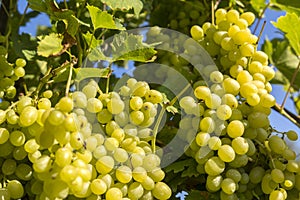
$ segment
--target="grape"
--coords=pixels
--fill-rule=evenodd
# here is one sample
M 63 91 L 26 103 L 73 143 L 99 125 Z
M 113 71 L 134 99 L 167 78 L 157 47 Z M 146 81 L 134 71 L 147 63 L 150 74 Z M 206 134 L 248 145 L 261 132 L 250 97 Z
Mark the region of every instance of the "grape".
M 33 164 L 33 167 L 34 171 L 39 173 L 46 172 L 51 168 L 52 161 L 50 157 L 46 155 L 43 155 L 37 159 Z
M 38 113 L 36 108 L 32 106 L 28 106 L 24 108 L 21 113 L 20 118 L 20 123 L 24 126 L 29 126 L 31 125 L 36 121 L 38 117 Z
M 235 79 L 229 78 L 225 78 L 222 84 L 223 84 L 223 86 L 226 92 L 231 94 L 236 95 L 239 93 L 240 86 L 239 81 L 238 83 Z
M 214 157 L 209 158 L 205 164 L 204 169 L 205 167 L 205 172 L 209 175 L 215 176 L 220 174 L 224 171 L 225 167 L 225 163 L 218 157 L 214 156 Z
M 117 162 L 121 162 L 122 163 L 127 161 L 128 159 L 128 153 L 126 152 L 127 151 L 121 148 L 117 148 L 114 152 L 113 156 L 114 158 Z
M 298 140 L 298 135 L 295 131 L 291 130 L 290 129 L 287 133 L 286 131 L 286 136 L 287 136 L 289 140 L 294 141 Z
M 108 156 L 104 156 L 100 158 L 99 158 L 97 162 L 96 163 L 96 168 L 98 172 L 102 174 L 106 174 L 110 172 L 114 167 L 114 159 L 112 157 Z
M 15 146 L 20 146 L 24 144 L 26 140 L 26 138 L 23 132 L 19 131 L 14 131 L 12 132 L 11 133 L 9 139 L 9 140 L 11 143 L 12 144 Z
M 147 172 L 144 168 L 140 167 L 135 167 L 132 172 L 132 176 L 135 181 L 142 183 L 145 181 L 146 181 L 147 177 Z
M 218 155 L 221 160 L 225 162 L 229 162 L 233 161 L 235 157 L 235 153 L 234 149 L 230 146 L 226 144 L 222 145 L 218 150 Z
M 283 199 L 281 200 L 285 199 L 283 193 L 281 191 L 277 190 L 274 190 L 270 193 L 269 200 L 280 200 Z
M 246 139 L 242 137 L 237 137 L 232 140 L 232 147 L 234 150 L 236 154 L 243 155 L 247 153 L 249 148 L 249 145 Z
M 128 190 L 128 197 L 131 199 L 137 199 L 141 198 L 144 192 L 143 186 L 139 183 L 138 182 L 134 182 L 130 184 Z
M 209 88 L 205 86 L 199 86 L 194 90 L 194 94 L 198 99 L 203 100 L 208 99 L 206 98 L 210 97 L 211 93 Z M 180 106 L 184 108 L 185 107 L 187 106 L 183 106 L 189 104 L 187 103 L 188 104 L 183 104 L 183 102 L 185 102 L 183 99 L 190 98 L 188 99 L 190 102 L 194 102 L 193 98 L 189 97 L 183 97 L 180 104 Z
M 112 114 L 107 110 L 109 109 L 105 109 L 101 110 L 101 111 L 97 113 L 97 118 L 100 123 L 105 124 L 109 122 L 109 120 L 110 122 L 112 118 Z
M 10 194 L 7 188 L 0 188 L 0 199 L 7 200 L 5 199 L 10 199 Z
M 236 169 L 230 169 L 226 171 L 226 177 L 231 179 L 234 180 L 235 183 L 237 183 L 241 181 L 242 177 L 241 173 Z
M 8 140 L 10 136 L 9 131 L 5 128 L 0 128 L 0 144 L 4 144 L 7 140 L 8 142 Z
M 202 39 L 204 35 L 204 31 L 203 30 L 200 26 L 196 25 L 195 25 L 191 27 L 190 31 L 191 35 L 193 38 L 193 39 L 198 40 Z
M 21 198 L 24 194 L 24 189 L 21 183 L 17 180 L 12 180 L 7 183 L 7 189 L 9 193 L 11 198 L 16 199 L 17 199 Z
M 236 187 L 236 183 L 230 178 L 226 178 L 222 180 L 221 185 L 222 191 L 229 195 L 234 193 L 235 192 L 237 188 Z
M 89 98 L 87 102 L 87 110 L 92 113 L 97 113 L 101 111 L 103 107 L 103 106 L 102 102 L 98 99 L 94 98 Z
M 55 162 L 58 166 L 63 167 L 67 165 L 71 164 L 72 158 L 73 158 L 73 154 L 70 149 L 66 148 L 62 147 L 64 148 L 60 148 L 56 151 L 55 156 Z
M 18 77 L 24 77 L 25 75 L 25 69 L 22 67 L 16 67 L 14 70 L 14 74 Z
M 278 136 L 276 135 L 274 135 L 270 137 L 269 140 L 269 146 L 271 149 L 273 151 L 278 154 L 282 154 L 284 151 L 286 147 L 286 145 L 284 141 Z
M 135 125 L 139 125 L 143 122 L 145 118 L 143 113 L 142 111 L 134 110 L 136 111 L 132 111 L 129 116 L 130 120 L 131 123 Z
M 265 173 L 265 169 L 260 166 L 255 166 L 257 167 L 252 168 L 249 174 L 249 178 L 252 183 L 256 184 L 262 181 L 262 179 Z
M 217 115 L 220 120 L 226 120 L 230 118 L 232 113 L 232 112 L 231 108 L 227 105 L 222 105 L 218 107 L 217 110 Z
M 215 124 L 214 120 L 210 117 L 207 117 L 203 118 L 200 122 L 200 128 L 202 132 L 212 133 L 213 132 L 215 128 Z
M 267 115 L 263 113 L 259 112 L 253 112 L 248 115 L 248 119 L 249 125 L 253 128 L 260 128 L 267 127 L 269 124 L 270 123 Z
M 219 191 L 221 187 L 221 182 L 223 181 L 223 177 L 220 175 L 214 176 L 208 175 L 206 181 L 206 187 L 209 191 L 214 192 Z
M 16 161 L 12 159 L 7 159 L 3 162 L 2 167 L 1 169 L 3 174 L 6 175 L 11 175 L 15 172 L 17 165 Z
M 199 132 L 196 136 L 196 143 L 200 146 L 205 146 L 207 145 L 210 138 L 210 134 L 208 133 L 203 132 Z
M 234 138 L 242 136 L 244 132 L 244 126 L 242 122 L 238 120 L 234 120 L 230 122 L 227 127 L 227 134 L 232 138 Z
M 153 196 L 158 199 L 168 199 L 170 198 L 172 193 L 171 190 L 168 185 L 167 185 L 163 182 L 157 182 L 155 185 L 154 189 L 152 191 Z
M 208 145 L 211 150 L 218 150 L 222 144 L 222 143 L 219 137 L 213 136 L 214 137 L 210 137 L 208 141 Z
M 276 168 L 272 170 L 271 173 L 271 177 L 274 182 L 278 183 L 282 183 L 284 180 L 284 174 L 280 169 L 276 169 Z

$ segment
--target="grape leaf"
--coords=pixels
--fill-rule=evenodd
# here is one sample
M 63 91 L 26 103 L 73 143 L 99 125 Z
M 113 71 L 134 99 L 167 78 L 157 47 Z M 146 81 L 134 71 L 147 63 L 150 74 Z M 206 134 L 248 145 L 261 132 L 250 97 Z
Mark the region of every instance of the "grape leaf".
M 113 10 L 119 9 L 125 11 L 123 10 L 128 10 L 133 8 L 134 10 L 135 15 L 138 17 L 138 16 L 141 11 L 143 7 L 143 4 L 141 0 L 101 0 L 101 2 L 107 5 Z
M 76 81 L 80 81 L 87 78 L 93 78 L 98 77 L 103 78 L 107 78 L 111 72 L 112 71 L 108 68 L 76 68 L 75 71 L 76 77 Z
M 86 42 L 90 49 L 93 49 L 99 47 L 102 42 L 102 40 L 100 40 L 96 39 L 94 35 L 92 33 L 88 32 L 84 34 L 82 34 Z
M 279 39 L 277 38 L 270 41 L 268 40 L 267 39 L 262 47 L 263 51 L 266 52 L 269 57 L 269 59 L 270 63 L 276 67 L 279 71 L 277 71 L 273 83 L 278 83 L 285 84 L 289 83 L 289 80 L 291 80 L 294 72 L 297 67 L 299 60 L 295 54 L 293 52 L 289 43 L 286 39 Z M 297 74 L 296 79 L 293 85 L 294 89 L 296 89 L 296 90 L 300 88 L 300 74 Z
M 274 22 L 272 22 L 275 27 L 286 33 L 285 36 L 289 41 L 290 44 L 298 56 L 300 56 L 300 18 L 294 13 L 288 13 L 284 16 L 279 17 L 276 23 Z
M 253 8 L 257 13 L 261 13 L 264 8 L 266 5 L 266 1 L 264 0 L 251 0 L 250 3 Z
M 106 11 L 102 11 L 97 7 L 88 5 L 87 8 L 90 14 L 92 22 L 94 29 L 95 30 L 99 28 L 114 29 L 121 30 L 125 30 L 125 29 L 119 21 L 120 20 L 114 20 L 112 15 L 110 14 Z
M 129 34 L 126 32 L 121 32 L 120 34 L 114 35 L 113 40 L 110 46 L 111 46 L 112 56 L 114 61 L 123 60 L 130 60 L 142 62 L 151 62 L 156 52 L 152 46 L 147 44 L 142 41 L 144 36 L 140 35 Z
M 47 5 L 44 1 L 40 0 L 27 0 L 30 8 L 33 10 L 35 10 L 41 12 L 47 12 Z
M 188 167 L 195 164 L 195 160 L 193 159 L 188 159 L 186 160 L 178 161 L 174 163 L 171 164 L 165 168 L 165 172 L 169 172 L 174 171 L 172 172 L 177 173 L 183 171 Z
M 61 35 L 53 33 L 49 34 L 51 35 L 47 35 L 43 37 L 37 37 L 41 40 L 38 42 L 37 53 L 38 55 L 46 57 L 59 53 L 63 48 L 62 42 L 63 38 Z
M 288 12 L 298 14 L 296 15 L 300 16 L 300 5 L 298 1 L 292 0 L 270 0 L 271 5 L 275 6 L 281 9 L 282 10 L 284 10 Z

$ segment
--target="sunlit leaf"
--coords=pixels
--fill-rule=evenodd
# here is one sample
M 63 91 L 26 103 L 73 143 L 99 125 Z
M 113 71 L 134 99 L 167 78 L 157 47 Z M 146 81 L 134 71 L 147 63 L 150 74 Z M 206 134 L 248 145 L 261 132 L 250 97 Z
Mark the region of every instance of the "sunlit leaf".
M 123 10 L 128 10 L 133 8 L 134 10 L 135 15 L 138 16 L 141 11 L 143 7 L 143 4 L 141 0 L 101 0 L 101 2 L 102 2 L 109 6 L 112 10 L 119 9 L 125 11 Z
M 125 30 L 125 29 L 119 21 L 113 19 L 113 16 L 106 11 L 101 11 L 98 7 L 92 6 L 87 6 L 88 9 L 90 14 L 93 26 L 95 30 L 99 28 L 114 29 L 121 30 Z
M 47 57 L 51 55 L 58 54 L 63 48 L 62 42 L 63 38 L 61 35 L 54 33 L 49 34 L 51 35 L 47 35 L 43 37 L 39 37 L 40 41 L 38 42 L 37 53 L 38 55 L 42 56 Z
M 87 78 L 96 78 L 94 77 L 103 78 L 107 78 L 111 71 L 109 68 L 76 68 L 75 71 L 76 77 L 76 81 L 80 81 Z
M 300 19 L 296 14 L 292 13 L 288 13 L 284 16 L 279 17 L 276 23 L 274 22 L 273 21 L 273 25 L 285 33 L 286 38 L 288 39 L 291 46 L 298 56 L 300 56 Z

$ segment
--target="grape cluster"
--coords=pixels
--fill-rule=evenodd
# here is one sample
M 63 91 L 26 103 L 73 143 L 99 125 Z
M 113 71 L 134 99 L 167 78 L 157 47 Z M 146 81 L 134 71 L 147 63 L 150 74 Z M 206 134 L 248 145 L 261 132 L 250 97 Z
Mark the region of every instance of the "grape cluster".
M 240 199 L 267 198 L 271 200 L 280 199 L 297 199 L 299 194 L 299 180 L 300 171 L 295 152 L 288 147 L 284 138 L 294 141 L 298 139 L 297 133 L 293 131 L 279 132 L 272 128 L 268 117 L 271 112 L 271 107 L 275 105 L 275 99 L 270 93 L 272 88 L 269 82 L 275 75 L 274 70 L 268 66 L 268 58 L 265 53 L 256 49 L 257 37 L 251 33 L 247 26 L 252 24 L 255 17 L 253 13 L 246 12 L 240 15 L 238 11 L 232 10 L 218 9 L 215 14 L 216 18 L 216 25 L 208 22 L 203 24 L 202 28 L 196 25 L 191 28 L 191 36 L 205 48 L 214 59 L 220 71 L 209 65 L 202 68 L 203 75 L 209 79 L 208 84 L 195 87 L 193 95 L 181 98 L 180 105 L 186 115 L 180 122 L 179 128 L 187 133 L 197 132 L 195 139 L 190 144 L 186 154 L 194 158 L 198 164 L 197 171 L 201 174 L 206 174 L 206 189 L 210 192 L 218 192 L 221 199 Z
M 3 99 L 10 101 L 11 100 L 16 96 L 17 91 L 15 85 L 15 81 L 16 81 L 25 76 L 25 71 L 24 67 L 26 66 L 26 62 L 23 58 L 18 58 L 13 64 L 8 62 L 6 58 L 6 51 L 4 47 L 0 45 L 0 98 Z M 2 104 L 5 104 L 3 100 Z
M 172 29 L 177 30 L 183 33 L 188 34 L 190 29 L 192 25 L 199 24 L 203 24 L 209 17 L 209 12 L 210 8 L 210 4 L 205 1 L 194 1 L 196 0 L 180 1 L 172 0 L 170 1 L 154 1 L 155 9 L 151 12 L 150 25 L 155 26 L 167 27 Z
M 163 95 L 156 90 L 152 90 L 147 83 L 130 78 L 121 88 L 119 92 L 102 93 L 95 81 L 91 81 L 82 88 L 82 90 L 73 92 L 70 96 L 62 97 L 53 107 L 51 101 L 52 91 L 45 91 L 42 97 L 37 100 L 25 96 L 6 110 L 1 110 L 2 116 L 1 120 L 0 139 L 1 161 L 1 178 L 4 183 L 0 195 L 16 199 L 26 196 L 42 199 L 67 199 L 72 198 L 101 199 L 168 199 L 171 195 L 171 190 L 163 181 L 165 174 L 160 167 L 160 157 L 154 153 L 149 142 L 152 138 L 153 131 L 151 126 L 155 121 L 158 105 L 163 102 Z

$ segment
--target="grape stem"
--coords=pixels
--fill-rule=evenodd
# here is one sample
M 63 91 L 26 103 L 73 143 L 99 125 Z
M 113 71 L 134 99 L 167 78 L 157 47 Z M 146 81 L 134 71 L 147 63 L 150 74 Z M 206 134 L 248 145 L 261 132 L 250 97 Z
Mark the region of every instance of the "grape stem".
M 161 121 L 162 121 L 163 116 L 165 112 L 166 111 L 164 107 L 162 107 L 162 108 L 157 119 L 157 121 L 153 129 L 153 138 L 151 142 L 153 153 L 155 153 L 156 149 L 156 139 L 158 131 L 159 126 Z
M 298 65 L 294 72 L 291 80 L 287 91 L 286 92 L 284 99 L 281 105 L 280 110 L 281 112 L 284 108 L 284 106 L 286 102 L 288 96 L 292 87 L 294 82 L 295 82 L 296 77 L 300 69 L 300 56 L 298 56 L 299 61 L 298 64 Z
M 300 128 L 300 117 L 299 117 L 295 115 L 290 111 L 285 108 L 281 109 L 281 106 L 280 105 L 276 103 L 274 107 L 273 105 L 273 109 L 278 112 L 282 115 L 288 119 L 293 123 Z
M 253 34 L 255 34 L 255 32 L 256 32 L 261 20 L 262 20 L 264 14 L 269 6 L 271 5 L 270 2 L 264 7 L 264 8 L 262 12 L 260 13 L 259 18 L 254 29 Z
M 73 66 L 77 63 L 76 59 L 73 58 L 70 64 L 69 71 L 70 69 L 68 78 L 65 92 L 65 96 L 68 96 L 69 95 L 70 87 L 72 79 Z

